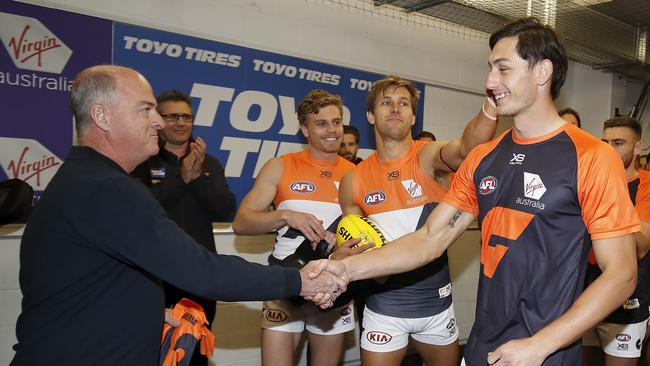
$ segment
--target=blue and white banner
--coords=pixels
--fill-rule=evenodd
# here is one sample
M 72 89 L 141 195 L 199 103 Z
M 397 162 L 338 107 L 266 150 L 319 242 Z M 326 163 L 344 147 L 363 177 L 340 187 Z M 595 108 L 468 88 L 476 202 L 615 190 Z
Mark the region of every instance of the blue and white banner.
M 69 107 L 69 93 L 72 80 L 82 70 L 92 65 L 110 62 L 111 50 L 111 21 L 35 6 L 3 0 L 0 4 L 0 39 L 4 48 L 0 52 L 0 98 L 4 107 L 0 131 L 0 180 L 16 177 L 27 182 L 38 192 L 43 191 L 70 149 L 73 139 L 73 119 Z
M 276 156 L 302 149 L 305 141 L 300 131 L 294 108 L 311 89 L 322 89 L 341 96 L 344 102 L 344 122 L 360 129 L 361 148 L 374 149 L 374 135 L 366 117 L 366 98 L 372 82 L 384 77 L 381 75 L 254 49 L 157 30 L 116 23 L 114 27 L 113 63 L 134 68 L 143 74 L 150 82 L 156 94 L 173 88 L 191 95 L 195 114 L 194 135 L 203 137 L 208 146 L 208 153 L 218 158 L 224 166 L 229 185 L 240 201 L 252 186 L 254 178 L 265 162 Z M 423 106 L 420 102 L 415 131 L 422 130 Z M 417 87 L 423 96 L 425 86 L 418 82 Z

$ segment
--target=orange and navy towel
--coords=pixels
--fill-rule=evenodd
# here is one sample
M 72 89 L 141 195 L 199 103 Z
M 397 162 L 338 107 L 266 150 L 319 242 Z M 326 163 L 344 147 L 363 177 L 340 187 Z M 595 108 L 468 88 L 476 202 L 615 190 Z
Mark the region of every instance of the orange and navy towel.
M 188 366 L 197 342 L 200 342 L 200 350 L 201 354 L 211 357 L 213 353 L 215 341 L 214 335 L 210 329 L 206 326 L 208 323 L 203 308 L 196 303 L 186 298 L 184 298 L 173 307 L 172 313 L 175 319 L 178 319 L 182 323 L 178 327 L 174 327 L 166 323 L 163 328 L 160 361 L 160 366 Z

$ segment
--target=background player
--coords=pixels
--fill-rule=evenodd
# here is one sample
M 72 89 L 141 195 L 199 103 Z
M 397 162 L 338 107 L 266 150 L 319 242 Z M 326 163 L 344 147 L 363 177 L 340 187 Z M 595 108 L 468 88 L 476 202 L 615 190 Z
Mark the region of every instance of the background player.
M 583 336 L 583 365 L 592 365 L 600 353 L 595 347 L 602 348 L 605 354 L 605 365 L 610 366 L 636 365 L 640 355 L 647 326 L 649 299 L 647 273 L 650 257 L 646 256 L 649 243 L 647 238 L 650 231 L 650 172 L 637 169 L 634 163 L 643 149 L 642 128 L 638 121 L 630 117 L 622 116 L 609 119 L 604 123 L 603 140 L 614 148 L 619 155 L 623 162 L 628 180 L 628 189 L 631 200 L 641 220 L 642 231 L 635 234 L 638 261 L 638 275 L 637 286 L 632 296 L 628 299 L 603 321 Z M 587 276 L 587 285 L 593 281 L 602 273 L 591 255 Z

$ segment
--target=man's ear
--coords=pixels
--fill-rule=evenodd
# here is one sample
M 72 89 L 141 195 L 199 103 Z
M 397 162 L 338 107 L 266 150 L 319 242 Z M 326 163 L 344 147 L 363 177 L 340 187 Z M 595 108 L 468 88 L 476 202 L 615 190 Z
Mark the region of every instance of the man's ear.
M 643 151 L 645 145 L 643 140 L 640 140 L 635 143 L 633 154 L 636 156 L 641 155 Z
M 309 136 L 309 135 L 307 126 L 304 124 L 300 124 L 300 128 L 302 133 L 307 140 Z
M 551 79 L 553 74 L 553 65 L 551 61 L 547 59 L 540 61 L 536 66 L 536 71 L 537 85 L 542 86 L 546 85 Z
M 375 123 L 375 119 L 374 114 L 370 113 L 372 112 L 367 111 L 366 113 L 368 122 L 372 125 L 376 124 Z
M 91 106 L 90 112 L 90 116 L 94 124 L 99 128 L 104 131 L 110 130 L 110 123 L 107 117 L 107 112 L 105 106 L 98 104 L 96 104 Z

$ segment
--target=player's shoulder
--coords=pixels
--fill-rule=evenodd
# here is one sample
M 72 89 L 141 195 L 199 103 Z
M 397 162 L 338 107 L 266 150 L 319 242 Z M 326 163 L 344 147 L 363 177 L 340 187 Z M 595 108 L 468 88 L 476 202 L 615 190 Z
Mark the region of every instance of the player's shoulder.
M 645 184 L 650 184 L 650 171 L 643 169 L 639 169 L 638 172 L 640 183 Z
M 473 161 L 478 162 L 491 152 L 498 147 L 499 144 L 503 141 L 505 137 L 512 135 L 512 129 L 508 129 L 500 134 L 500 135 L 491 140 L 478 145 L 472 149 L 465 159 L 465 161 Z

